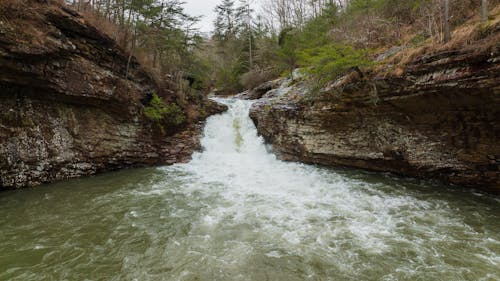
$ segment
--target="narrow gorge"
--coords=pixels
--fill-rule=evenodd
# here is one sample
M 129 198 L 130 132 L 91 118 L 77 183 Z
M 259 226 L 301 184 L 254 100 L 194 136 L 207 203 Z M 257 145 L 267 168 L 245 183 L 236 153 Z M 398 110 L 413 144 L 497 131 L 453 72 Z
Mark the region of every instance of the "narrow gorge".
M 0 0 L 0 238 L 0 281 L 76 280 L 227 281 L 500 281 L 500 0 L 338 0 L 326 1 L 292 0 L 233 1 L 169 0 Z

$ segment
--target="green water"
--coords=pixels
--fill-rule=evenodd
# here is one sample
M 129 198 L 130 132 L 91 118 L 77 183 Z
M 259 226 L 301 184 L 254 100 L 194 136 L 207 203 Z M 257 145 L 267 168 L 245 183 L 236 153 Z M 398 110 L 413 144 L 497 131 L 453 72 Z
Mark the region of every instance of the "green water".
M 207 124 L 202 142 L 204 151 L 194 155 L 190 163 L 168 167 L 128 170 L 20 190 L 0 192 L 0 280 L 326 280 L 500 280 L 500 198 L 456 187 L 448 187 L 433 183 L 353 170 L 335 170 L 279 161 L 269 152 L 246 116 L 249 103 L 228 101 L 229 113 L 212 117 Z M 239 118 L 239 126 L 233 127 L 234 118 Z
M 363 181 L 379 186 L 375 191 L 359 187 L 359 192 L 374 192 L 394 197 L 405 195 L 429 204 L 421 207 L 425 213 L 416 215 L 409 209 L 393 216 L 414 216 L 412 225 L 403 225 L 396 230 L 412 238 L 410 242 L 385 233 L 390 250 L 379 252 L 363 249 L 349 241 L 350 235 L 341 235 L 329 243 L 338 243 L 333 250 L 320 247 L 307 250 L 315 241 L 293 244 L 297 251 L 290 250 L 277 236 L 273 227 L 266 228 L 259 219 L 252 219 L 247 223 L 235 223 L 229 218 L 225 218 L 215 226 L 206 225 L 203 218 L 220 204 L 230 204 L 219 198 L 220 194 L 195 191 L 184 192 L 178 189 L 184 182 L 176 179 L 183 173 L 149 169 L 124 171 L 48 185 L 37 188 L 0 193 L 1 216 L 0 221 L 0 280 L 499 280 L 500 244 L 500 203 L 498 199 L 467 191 L 441 188 L 437 191 L 433 185 L 362 173 L 357 175 L 344 171 L 345 176 L 355 181 Z M 317 222 L 307 222 L 313 226 L 336 223 L 331 221 Z M 331 220 L 342 221 L 340 217 L 332 216 Z

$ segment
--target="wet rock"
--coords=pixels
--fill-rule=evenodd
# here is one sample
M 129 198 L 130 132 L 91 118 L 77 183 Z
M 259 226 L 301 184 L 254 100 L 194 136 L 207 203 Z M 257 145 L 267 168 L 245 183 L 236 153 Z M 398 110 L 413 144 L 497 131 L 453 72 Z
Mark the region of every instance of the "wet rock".
M 120 168 L 165 164 L 185 161 L 190 158 L 192 151 L 200 148 L 199 139 L 203 120 L 208 116 L 225 110 L 223 106 L 210 102 L 203 106 L 204 114 L 197 119 L 181 128 L 166 127 L 160 130 L 157 123 L 146 118 L 143 114 L 144 105 L 154 92 L 168 98 L 172 93 L 171 89 L 157 84 L 133 57 L 127 74 L 128 55 L 110 38 L 85 21 L 79 14 L 68 8 L 34 2 L 24 6 L 23 17 L 4 15 L 0 36 L 0 189 L 32 186 L 47 182 L 77 177 Z
M 277 79 L 275 80 L 269 81 L 262 84 L 252 89 L 250 89 L 235 96 L 237 98 L 248 100 L 253 100 L 261 98 L 263 95 L 272 90 L 277 88 L 282 84 L 283 80 L 284 79 Z
M 283 87 L 284 93 L 261 99 L 252 106 L 250 114 L 262 136 L 273 145 L 273 150 L 281 159 L 326 165 L 343 165 L 424 178 L 436 178 L 450 183 L 473 187 L 500 194 L 500 166 L 496 160 L 500 152 L 500 80 L 499 47 L 497 39 L 489 48 L 469 48 L 429 54 L 416 59 L 407 65 L 402 77 L 364 77 L 352 71 L 318 92 L 312 93 L 306 82 Z

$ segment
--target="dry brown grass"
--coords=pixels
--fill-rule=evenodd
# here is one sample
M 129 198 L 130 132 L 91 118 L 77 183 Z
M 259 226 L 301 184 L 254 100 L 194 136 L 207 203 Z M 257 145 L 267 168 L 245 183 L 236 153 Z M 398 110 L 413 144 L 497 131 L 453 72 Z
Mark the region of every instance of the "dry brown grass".
M 450 22 L 452 29 L 452 40 L 443 45 L 443 12 L 442 0 L 430 0 L 400 20 L 391 20 L 386 14 L 374 12 L 363 13 L 346 19 L 346 21 L 340 23 L 336 29 L 329 32 L 335 42 L 344 42 L 362 48 L 375 49 L 374 54 L 386 54 L 387 58 L 379 64 L 373 67 L 376 74 L 383 76 L 389 75 L 400 76 L 404 74 L 405 66 L 420 56 L 427 54 L 444 51 L 468 48 L 473 48 L 477 51 L 483 51 L 487 48 L 491 48 L 495 43 L 500 41 L 499 32 L 499 22 L 500 0 L 489 0 L 489 22 L 485 24 L 480 23 L 480 0 L 451 0 L 452 8 Z M 401 46 L 401 50 L 394 53 L 393 46 Z
M 494 38 L 500 30 L 500 5 L 498 5 L 489 12 L 489 20 L 485 23 L 481 22 L 479 15 L 477 15 L 461 26 L 453 31 L 452 36 L 452 40 L 446 44 L 442 45 L 437 48 L 442 50 L 447 49 L 452 49 L 465 48 L 472 45 L 476 48 L 483 48 L 490 45 L 491 43 L 498 42 Z M 481 40 L 483 44 L 478 44 Z
M 243 74 L 240 78 L 240 83 L 247 89 L 251 89 L 256 87 L 267 81 L 272 80 L 276 76 L 274 72 L 269 69 L 267 70 L 255 69 L 250 71 Z
M 198 119 L 199 117 L 199 113 L 197 109 L 191 106 L 186 106 L 188 107 L 184 107 L 186 111 L 186 114 L 189 121 L 192 122 Z
M 23 11 L 24 11 L 29 8 L 29 5 L 26 0 L 1 0 L 0 3 L 0 19 L 5 20 L 7 20 L 11 18 L 22 18 L 23 16 Z
M 132 53 L 132 55 L 139 63 L 143 69 L 149 73 L 154 80 L 158 82 L 162 80 L 159 74 L 159 69 L 155 65 L 151 53 L 146 50 L 142 50 L 136 46 L 132 46 L 132 42 L 134 37 L 133 31 L 126 27 L 121 27 L 115 22 L 107 18 L 90 7 L 88 6 L 81 8 L 78 11 L 85 21 L 113 39 L 114 39 L 118 46 L 119 46 L 128 54 Z
M 121 31 L 120 33 L 118 26 L 114 23 L 110 21 L 91 9 L 84 9 L 79 11 L 80 15 L 81 14 L 85 21 L 92 25 L 102 32 L 106 34 L 110 37 L 115 39 L 116 41 L 120 35 Z
M 488 49 L 499 46 L 500 38 L 500 3 L 493 7 L 489 12 L 489 21 L 483 24 L 480 19 L 480 15 L 474 15 L 461 25 L 455 28 L 452 33 L 452 39 L 446 44 L 442 43 L 441 35 L 437 35 L 433 37 L 429 38 L 422 42 L 417 46 L 411 46 L 410 40 L 416 34 L 409 32 L 402 39 L 402 45 L 407 46 L 381 64 L 375 67 L 374 71 L 377 75 L 384 76 L 399 76 L 403 75 L 405 66 L 422 55 L 448 51 L 457 50 L 479 52 L 483 52 Z M 387 51 L 382 49 L 380 53 Z

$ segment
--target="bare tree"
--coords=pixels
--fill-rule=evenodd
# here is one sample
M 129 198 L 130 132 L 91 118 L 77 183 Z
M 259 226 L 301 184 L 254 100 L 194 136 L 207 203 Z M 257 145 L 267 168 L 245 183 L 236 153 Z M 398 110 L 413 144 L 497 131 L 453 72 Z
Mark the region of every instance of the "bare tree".
M 487 0 L 482 0 L 482 22 L 486 22 L 487 20 L 488 15 L 487 8 Z
M 450 41 L 451 37 L 450 29 L 450 25 L 449 20 L 450 22 L 449 11 L 449 0 L 444 0 L 445 9 L 444 10 L 444 41 L 445 43 Z
M 250 0 L 245 0 L 246 11 L 247 29 L 248 33 L 249 55 L 249 66 L 251 70 L 253 68 L 253 64 L 252 45 L 252 28 L 251 24 L 252 20 L 251 13 L 250 4 Z

